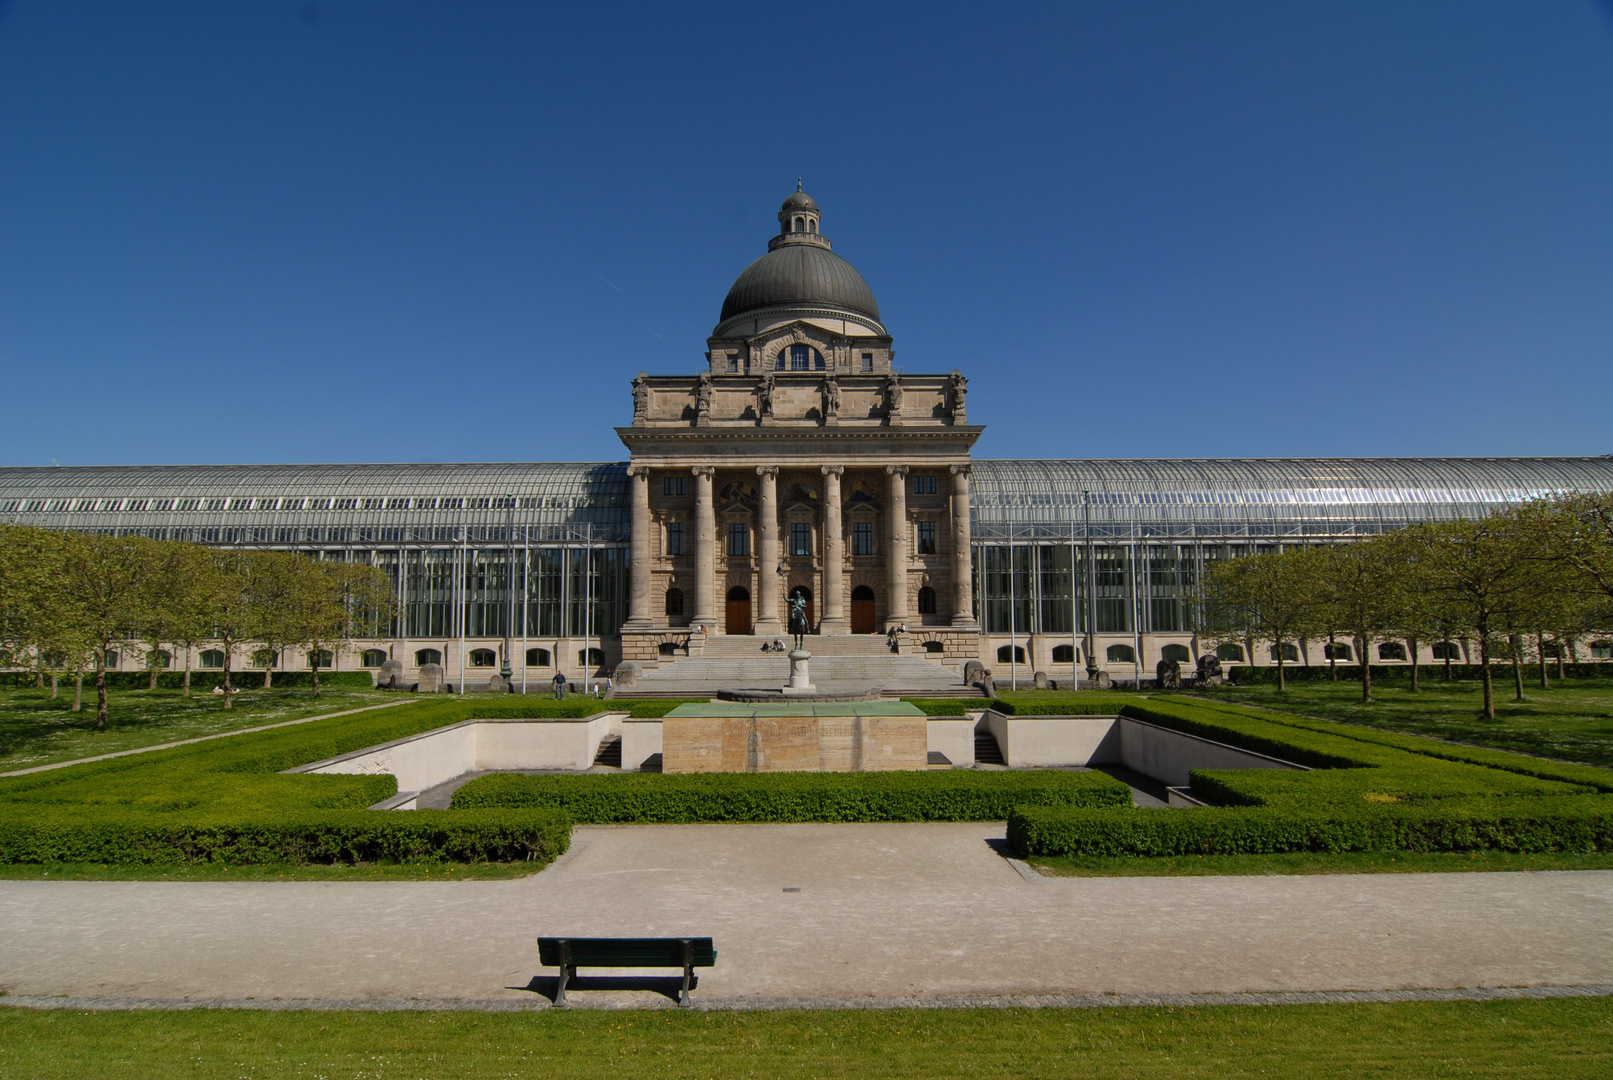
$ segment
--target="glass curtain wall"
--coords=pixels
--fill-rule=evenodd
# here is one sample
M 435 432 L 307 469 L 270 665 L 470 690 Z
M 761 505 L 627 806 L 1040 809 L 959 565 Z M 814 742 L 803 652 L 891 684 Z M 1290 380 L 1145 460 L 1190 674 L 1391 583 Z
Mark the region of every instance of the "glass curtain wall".
M 531 549 L 528 553 L 530 557 L 527 580 L 527 630 L 530 637 L 561 637 L 563 588 L 563 549 L 555 548 Z

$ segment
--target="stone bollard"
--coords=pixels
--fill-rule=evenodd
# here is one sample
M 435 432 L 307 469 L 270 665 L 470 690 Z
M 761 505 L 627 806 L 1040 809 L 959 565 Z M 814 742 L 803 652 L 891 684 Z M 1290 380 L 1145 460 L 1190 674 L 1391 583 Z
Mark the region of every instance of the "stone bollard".
M 964 666 L 963 673 L 964 684 L 971 685 L 978 683 L 988 672 L 979 660 L 968 660 Z
M 420 693 L 437 693 L 443 688 L 443 670 L 440 664 L 428 663 L 421 666 L 418 687 Z
M 1041 671 L 1037 671 L 1033 673 L 1033 684 L 1034 688 L 1044 690 L 1049 689 L 1049 680 L 1046 673 Z
M 378 677 L 377 686 L 381 688 L 398 690 L 404 688 L 404 666 L 401 660 L 387 659 L 381 666 Z
M 635 687 L 642 668 L 636 661 L 625 661 L 617 665 L 612 674 L 612 681 L 616 690 L 621 691 L 631 690 Z
M 1156 686 L 1160 689 L 1179 689 L 1181 685 L 1181 669 L 1179 661 L 1171 659 L 1162 659 L 1156 666 Z

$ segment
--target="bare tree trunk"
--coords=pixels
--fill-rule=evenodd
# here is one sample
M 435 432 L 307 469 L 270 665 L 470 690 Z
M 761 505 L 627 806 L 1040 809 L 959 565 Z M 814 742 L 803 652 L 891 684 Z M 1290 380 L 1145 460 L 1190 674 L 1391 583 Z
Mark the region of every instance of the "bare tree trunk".
M 316 654 L 312 668 L 312 676 L 313 696 L 318 697 L 320 694 L 320 684 L 319 673 L 320 671 L 319 658 Z
M 1284 660 L 1284 651 L 1282 647 L 1282 643 L 1279 639 L 1275 649 L 1277 661 L 1278 677 L 1278 685 L 1279 693 L 1286 693 L 1286 684 Z
M 1564 667 L 1567 648 L 1562 636 L 1559 634 L 1554 636 L 1558 648 L 1557 657 L 1557 675 L 1560 681 L 1565 677 L 1565 671 Z
M 267 689 L 272 688 L 272 674 L 274 659 L 270 658 L 269 662 L 265 667 L 263 688 Z
M 230 678 L 231 674 L 231 662 L 233 650 L 227 646 L 224 651 L 223 683 L 224 695 L 223 707 L 226 711 L 231 709 L 233 696 Z
M 1419 645 L 1419 639 L 1414 635 L 1407 638 L 1411 658 L 1410 687 L 1411 692 L 1417 692 L 1419 688 L 1419 679 L 1420 659 L 1418 651 Z
M 75 672 L 75 687 L 73 703 L 71 707 L 71 711 L 76 713 L 81 711 L 82 705 L 83 673 L 81 669 Z
M 59 674 L 53 670 L 50 677 L 51 686 L 50 687 L 50 699 L 59 699 Z M 43 676 L 41 673 L 40 677 L 42 680 Z
M 191 693 L 191 648 L 187 645 L 185 651 L 185 663 L 183 677 L 183 691 L 182 696 L 186 698 L 190 697 Z
M 1540 689 L 1544 690 L 1549 689 L 1547 657 L 1544 651 L 1544 641 L 1543 632 L 1537 631 L 1536 637 L 1539 668 Z
M 157 667 L 154 666 L 150 668 L 150 674 L 148 690 L 154 691 L 157 689 L 158 671 Z
M 1328 646 L 1327 650 L 1329 669 L 1329 681 L 1337 681 L 1336 666 L 1336 636 L 1334 632 L 1330 630 L 1328 637 Z
M 105 732 L 107 725 L 107 697 L 105 659 L 105 651 L 103 647 L 98 653 L 95 677 L 97 704 L 97 715 L 96 730 Z
M 42 671 L 36 670 L 36 689 L 43 689 L 44 683 L 44 676 Z
M 1493 676 L 1490 665 L 1489 648 L 1489 637 L 1487 631 L 1481 627 L 1479 641 L 1483 707 L 1483 716 L 1488 719 L 1495 719 Z
M 1356 636 L 1354 639 L 1360 660 L 1362 698 L 1363 704 L 1372 702 L 1371 691 L 1371 678 L 1370 665 L 1368 661 L 1367 640 L 1364 636 Z
M 1524 696 L 1521 653 L 1521 635 L 1511 634 L 1509 640 L 1515 687 L 1515 701 L 1520 702 L 1525 700 Z

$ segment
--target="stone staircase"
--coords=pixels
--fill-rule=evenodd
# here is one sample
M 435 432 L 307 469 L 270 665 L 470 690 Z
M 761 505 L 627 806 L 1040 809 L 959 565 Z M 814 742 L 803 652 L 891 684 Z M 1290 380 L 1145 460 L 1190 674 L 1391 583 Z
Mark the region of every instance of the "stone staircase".
M 979 697 L 979 689 L 962 684 L 961 675 L 905 645 L 902 654 L 891 654 L 884 635 L 807 636 L 805 644 L 812 657 L 810 664 L 811 679 L 821 693 L 852 694 L 879 693 L 886 697 Z M 657 669 L 644 673 L 625 697 L 689 697 L 712 696 L 724 689 L 778 689 L 788 681 L 789 661 L 785 653 L 761 652 L 761 645 L 771 637 L 713 635 L 697 645 L 698 655 L 663 662 Z M 788 648 L 794 639 L 782 638 Z

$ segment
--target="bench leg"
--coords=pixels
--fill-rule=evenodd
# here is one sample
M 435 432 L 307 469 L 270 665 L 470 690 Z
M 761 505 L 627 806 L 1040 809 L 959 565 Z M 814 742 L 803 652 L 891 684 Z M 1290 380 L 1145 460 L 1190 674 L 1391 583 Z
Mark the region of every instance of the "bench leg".
M 691 1003 L 690 994 L 691 983 L 693 978 L 692 947 L 692 942 L 686 939 L 681 942 L 683 965 L 683 979 L 678 1003 L 680 1007 L 690 1007 Z
M 557 1007 L 564 1007 L 566 999 L 566 989 L 569 980 L 575 978 L 575 966 L 570 963 L 569 948 L 569 943 L 562 940 L 559 944 L 559 959 L 557 989 L 553 1004 Z

